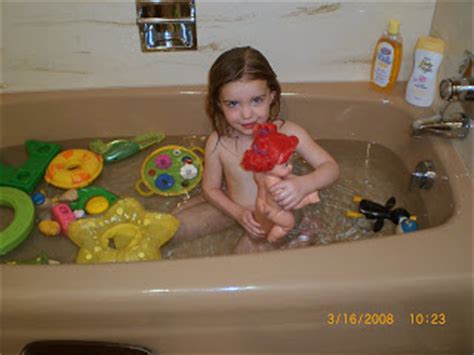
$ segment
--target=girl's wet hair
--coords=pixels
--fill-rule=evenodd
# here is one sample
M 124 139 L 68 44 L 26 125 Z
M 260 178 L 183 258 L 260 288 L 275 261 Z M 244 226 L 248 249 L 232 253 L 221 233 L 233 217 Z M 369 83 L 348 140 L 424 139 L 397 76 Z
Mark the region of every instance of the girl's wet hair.
M 275 93 L 273 101 L 270 106 L 270 114 L 269 121 L 273 121 L 277 119 L 280 111 L 280 104 L 281 88 L 276 75 L 269 63 L 262 53 L 251 47 L 237 47 L 227 51 L 219 56 L 210 69 L 208 79 L 208 92 L 206 102 L 206 110 L 211 120 L 212 126 L 219 136 L 228 135 L 231 128 L 228 124 L 222 111 L 219 100 L 222 87 L 229 83 L 243 79 L 250 80 L 266 80 L 269 89 Z

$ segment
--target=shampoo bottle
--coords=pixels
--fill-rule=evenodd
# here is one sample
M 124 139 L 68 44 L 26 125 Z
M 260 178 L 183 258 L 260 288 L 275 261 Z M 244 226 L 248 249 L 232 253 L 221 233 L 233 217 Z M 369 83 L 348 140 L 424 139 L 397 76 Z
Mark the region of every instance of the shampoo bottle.
M 427 36 L 418 38 L 415 50 L 414 68 L 407 85 L 405 98 L 410 104 L 421 107 L 427 107 L 432 105 L 437 87 L 437 73 L 443 57 L 444 47 L 444 41 L 437 38 Z
M 375 90 L 389 92 L 396 83 L 400 68 L 402 53 L 402 38 L 400 34 L 400 21 L 392 19 L 389 22 L 387 30 L 382 34 L 375 47 L 372 64 L 370 84 Z

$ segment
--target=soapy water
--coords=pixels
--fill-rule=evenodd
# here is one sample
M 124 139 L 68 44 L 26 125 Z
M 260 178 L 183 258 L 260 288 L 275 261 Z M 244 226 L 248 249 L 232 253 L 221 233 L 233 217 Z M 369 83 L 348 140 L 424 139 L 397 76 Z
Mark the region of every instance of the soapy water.
M 374 143 L 346 140 L 321 140 L 317 142 L 332 155 L 341 167 L 341 177 L 336 183 L 320 192 L 321 202 L 302 209 L 296 233 L 312 234 L 315 247 L 344 242 L 394 235 L 397 227 L 390 221 L 385 221 L 384 227 L 377 234 L 372 231 L 374 222 L 363 218 L 348 218 L 345 212 L 349 210 L 357 211 L 357 203 L 352 201 L 355 195 L 383 204 L 393 195 L 397 200 L 396 207 L 404 207 L 412 214 L 417 216 L 419 228 L 425 228 L 429 226 L 426 210 L 419 192 L 408 188 L 410 173 L 396 154 L 381 145 Z M 92 186 L 101 186 L 121 197 L 132 197 L 138 200 L 147 210 L 159 212 L 169 212 L 179 204 L 185 204 L 192 197 L 201 193 L 201 186 L 197 187 L 187 194 L 178 196 L 166 197 L 155 195 L 144 197 L 137 193 L 134 188 L 135 182 L 141 178 L 141 166 L 146 157 L 160 146 L 175 144 L 190 148 L 194 146 L 204 147 L 206 136 L 169 136 L 158 145 L 150 147 L 125 160 L 106 165 L 98 179 L 93 182 Z M 236 224 L 218 233 L 203 236 L 194 240 L 180 243 L 171 243 L 161 248 L 164 259 L 175 259 L 227 255 L 232 253 L 240 238 L 244 235 L 244 230 Z M 43 237 L 36 225 L 33 231 L 23 244 L 0 259 L 4 260 L 33 258 L 43 251 L 52 259 L 65 263 L 73 263 L 78 249 L 67 237 Z M 19 167 L 26 158 L 24 146 L 2 148 L 0 157 L 4 163 Z M 302 158 L 296 155 L 293 159 L 295 175 L 301 175 L 313 170 Z M 82 139 L 58 142 L 63 149 L 76 148 L 86 148 L 91 139 Z M 5 228 L 12 219 L 8 208 L 0 208 L 0 229 Z M 58 196 L 64 191 L 43 182 L 36 190 L 44 189 L 50 197 Z

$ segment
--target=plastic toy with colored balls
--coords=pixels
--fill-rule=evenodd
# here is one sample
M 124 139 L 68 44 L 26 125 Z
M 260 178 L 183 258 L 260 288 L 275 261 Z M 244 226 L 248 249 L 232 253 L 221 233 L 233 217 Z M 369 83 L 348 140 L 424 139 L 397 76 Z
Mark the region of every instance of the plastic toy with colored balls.
M 190 149 L 176 145 L 169 145 L 160 148 L 149 154 L 142 164 L 141 173 L 141 179 L 136 182 L 135 187 L 138 193 L 144 196 L 149 196 L 156 194 L 166 196 L 174 196 L 187 193 L 197 186 L 202 177 L 203 169 L 202 159 L 196 153 L 204 154 L 203 149 L 198 147 Z
M 359 218 L 364 217 L 370 220 L 375 220 L 373 231 L 376 232 L 380 231 L 383 227 L 385 218 L 391 221 L 396 225 L 401 225 L 401 229 L 404 233 L 408 233 L 417 230 L 416 216 L 412 215 L 404 208 L 399 208 L 393 209 L 396 204 L 396 200 L 393 196 L 388 199 L 384 205 L 368 200 L 364 199 L 359 196 L 354 196 L 352 201 L 359 203 L 358 212 L 352 211 L 347 211 L 346 216 L 354 218 Z

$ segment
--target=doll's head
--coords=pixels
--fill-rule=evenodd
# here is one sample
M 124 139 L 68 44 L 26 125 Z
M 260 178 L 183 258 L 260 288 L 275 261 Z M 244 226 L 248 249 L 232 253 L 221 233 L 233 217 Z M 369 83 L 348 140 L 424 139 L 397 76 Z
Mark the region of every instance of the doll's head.
M 251 146 L 244 154 L 241 165 L 245 170 L 256 172 L 268 172 L 273 170 L 278 165 L 287 163 L 291 156 L 294 152 L 299 142 L 297 136 L 288 136 L 277 131 L 277 127 L 272 123 L 267 123 L 265 124 L 256 126 L 253 133 L 254 139 Z

